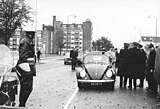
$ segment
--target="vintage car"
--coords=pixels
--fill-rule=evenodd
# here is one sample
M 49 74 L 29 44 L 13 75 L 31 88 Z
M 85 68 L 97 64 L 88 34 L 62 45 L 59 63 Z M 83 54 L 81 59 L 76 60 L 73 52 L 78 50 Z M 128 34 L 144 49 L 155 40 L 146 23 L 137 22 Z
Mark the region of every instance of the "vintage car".
M 111 62 L 108 55 L 107 55 L 103 52 L 92 52 L 85 54 L 83 58 L 82 65 L 81 67 L 77 68 L 76 69 L 77 84 L 79 89 L 84 88 L 90 86 L 101 86 L 106 89 L 109 89 L 114 90 L 114 87 L 116 75 L 116 71 Z

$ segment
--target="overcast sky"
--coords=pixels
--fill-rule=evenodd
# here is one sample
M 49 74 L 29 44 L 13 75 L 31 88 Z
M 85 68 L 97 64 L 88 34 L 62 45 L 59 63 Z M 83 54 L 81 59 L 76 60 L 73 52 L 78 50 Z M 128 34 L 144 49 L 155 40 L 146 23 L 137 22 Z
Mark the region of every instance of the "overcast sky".
M 156 18 L 158 22 L 158 24 L 157 22 L 158 27 L 157 31 L 159 37 L 160 35 L 160 0 L 37 0 L 37 30 L 41 30 L 42 28 L 42 24 L 51 25 L 52 25 L 52 17 L 55 16 L 57 21 L 62 21 L 63 23 L 67 23 L 67 17 L 72 14 L 76 14 L 77 17 L 75 18 L 72 16 L 69 17 L 69 23 L 75 23 L 82 24 L 85 20 L 89 18 L 91 21 L 93 25 L 93 40 L 97 40 L 96 39 L 101 37 L 102 36 L 108 37 L 111 41 L 115 47 L 122 47 L 124 42 L 128 42 L 137 41 L 140 39 L 140 34 L 143 36 L 155 36 L 156 32 Z M 35 12 L 36 9 L 36 0 L 26 0 L 27 3 L 32 7 Z M 34 30 L 36 26 L 34 25 L 28 28 Z M 148 16 L 152 16 L 149 19 Z

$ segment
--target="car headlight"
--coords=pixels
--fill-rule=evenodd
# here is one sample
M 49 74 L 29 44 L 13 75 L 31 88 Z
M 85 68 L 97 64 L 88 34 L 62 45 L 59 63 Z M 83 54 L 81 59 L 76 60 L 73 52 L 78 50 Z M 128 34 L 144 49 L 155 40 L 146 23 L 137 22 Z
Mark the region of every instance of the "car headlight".
M 107 77 L 110 77 L 108 78 L 112 77 L 113 74 L 111 70 L 108 70 L 106 73 Z
M 80 73 L 80 75 L 82 78 L 86 76 L 86 74 L 85 70 L 82 70 Z

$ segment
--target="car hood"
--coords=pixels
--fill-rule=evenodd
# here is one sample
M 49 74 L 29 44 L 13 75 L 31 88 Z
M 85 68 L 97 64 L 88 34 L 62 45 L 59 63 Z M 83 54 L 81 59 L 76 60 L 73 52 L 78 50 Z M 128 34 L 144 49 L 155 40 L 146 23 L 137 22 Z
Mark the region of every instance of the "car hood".
M 87 72 L 91 79 L 97 80 L 101 79 L 109 65 L 107 64 L 86 64 L 85 67 L 87 71 Z

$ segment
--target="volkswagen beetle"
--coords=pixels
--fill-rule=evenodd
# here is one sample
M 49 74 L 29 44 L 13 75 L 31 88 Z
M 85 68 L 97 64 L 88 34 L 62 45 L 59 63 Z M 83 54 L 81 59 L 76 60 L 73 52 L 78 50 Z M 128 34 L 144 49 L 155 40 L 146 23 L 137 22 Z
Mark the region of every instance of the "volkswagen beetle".
M 112 64 L 108 55 L 102 52 L 91 52 L 86 54 L 85 54 L 83 58 L 83 62 L 82 66 L 76 69 L 77 85 L 80 88 L 78 89 L 84 88 L 89 85 L 90 86 L 102 86 L 104 88 L 114 90 L 114 87 L 116 75 L 116 71 Z

